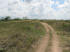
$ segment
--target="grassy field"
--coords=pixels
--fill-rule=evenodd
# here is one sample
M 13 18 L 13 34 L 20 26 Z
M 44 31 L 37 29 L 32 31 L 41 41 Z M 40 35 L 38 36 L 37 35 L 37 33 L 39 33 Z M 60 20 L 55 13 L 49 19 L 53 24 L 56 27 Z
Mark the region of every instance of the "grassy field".
M 43 26 L 43 24 L 42 26 L 39 22 L 29 21 L 9 21 L 5 22 L 0 22 L 0 52 L 28 52 L 29 49 L 33 49 L 34 46 L 31 45 L 34 44 L 37 40 L 45 35 L 45 30 Z
M 34 52 L 33 49 L 35 46 L 34 46 L 36 42 L 37 42 L 39 38 L 43 37 L 45 34 L 46 33 L 44 28 L 43 25 L 40 24 L 40 21 L 43 22 L 45 22 L 52 26 L 60 37 L 61 46 L 60 44 L 61 48 L 62 46 L 63 52 L 70 52 L 70 21 L 68 20 L 40 20 L 41 21 L 38 20 L 27 20 L 21 21 L 23 20 L 19 20 L 17 21 L 1 21 L 0 24 L 0 52 Z M 50 45 L 50 41 L 49 40 L 49 45 L 48 52 L 50 48 L 51 43 Z M 51 34 L 50 35 L 51 37 Z M 51 38 L 50 39 L 51 41 Z
M 55 29 L 57 33 L 60 37 L 61 42 L 60 40 L 61 43 L 61 46 L 63 50 L 63 52 L 70 52 L 70 21 L 69 20 L 63 21 L 65 20 L 46 20 L 48 21 L 44 21 L 42 22 L 47 22 L 49 24 Z

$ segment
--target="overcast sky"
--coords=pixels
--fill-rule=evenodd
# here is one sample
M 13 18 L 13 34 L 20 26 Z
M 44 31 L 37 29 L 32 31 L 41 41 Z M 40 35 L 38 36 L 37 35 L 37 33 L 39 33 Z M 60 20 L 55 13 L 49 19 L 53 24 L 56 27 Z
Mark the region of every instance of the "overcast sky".
M 27 17 L 37 19 L 35 18 L 40 19 L 70 19 L 70 0 L 0 0 L 0 16 L 5 16 L 18 17 L 25 17 L 26 16 Z

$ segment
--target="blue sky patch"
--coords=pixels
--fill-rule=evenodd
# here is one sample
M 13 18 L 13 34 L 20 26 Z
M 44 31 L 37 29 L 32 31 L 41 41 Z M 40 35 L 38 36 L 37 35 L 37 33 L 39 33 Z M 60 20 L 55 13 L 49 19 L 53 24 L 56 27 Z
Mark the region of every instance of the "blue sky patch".
M 52 0 L 52 1 L 57 2 L 57 1 L 61 4 L 64 4 L 65 0 Z
M 58 7 L 57 9 L 58 5 L 55 4 L 54 3 L 51 7 L 56 10 L 58 10 Z
M 20 0 L 23 2 L 24 2 L 24 0 Z
M 59 8 L 57 8 L 58 6 L 64 4 L 64 2 L 68 1 L 66 0 L 51 0 L 54 1 L 54 4 L 51 5 L 52 8 L 56 10 L 59 10 Z M 59 2 L 59 4 L 55 3 L 58 2 Z

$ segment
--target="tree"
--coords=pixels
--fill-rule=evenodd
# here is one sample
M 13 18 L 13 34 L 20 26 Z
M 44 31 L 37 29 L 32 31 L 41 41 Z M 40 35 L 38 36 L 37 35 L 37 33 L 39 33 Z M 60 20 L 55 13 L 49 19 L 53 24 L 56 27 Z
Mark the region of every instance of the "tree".
M 14 18 L 14 20 L 22 20 L 19 18 Z
M 9 16 L 7 16 L 3 19 L 6 21 L 10 20 L 11 17 Z

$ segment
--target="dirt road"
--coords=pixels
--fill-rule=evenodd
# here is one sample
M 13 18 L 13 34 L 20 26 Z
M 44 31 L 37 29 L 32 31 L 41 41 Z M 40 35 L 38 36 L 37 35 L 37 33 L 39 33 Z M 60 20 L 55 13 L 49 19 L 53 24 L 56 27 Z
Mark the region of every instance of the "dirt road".
M 46 31 L 46 34 L 42 39 L 39 44 L 38 47 L 35 52 L 46 52 L 46 50 L 48 47 L 49 42 L 48 44 L 50 37 L 50 31 L 52 34 L 52 40 L 50 41 L 52 41 L 50 50 L 52 51 L 50 52 L 62 52 L 60 47 L 58 46 L 60 46 L 59 37 L 58 36 L 52 27 L 46 23 L 40 23 L 45 27 Z
M 40 44 L 38 46 L 37 50 L 34 52 L 45 52 L 48 45 L 49 37 L 49 29 L 46 23 L 42 23 L 44 26 L 46 30 L 46 34 L 42 39 L 40 42 Z
M 51 48 L 51 52 L 62 52 L 60 45 L 60 40 L 58 35 L 57 35 L 55 30 L 49 25 L 48 26 L 51 31 L 52 35 L 52 43 L 50 44 L 52 44 Z

